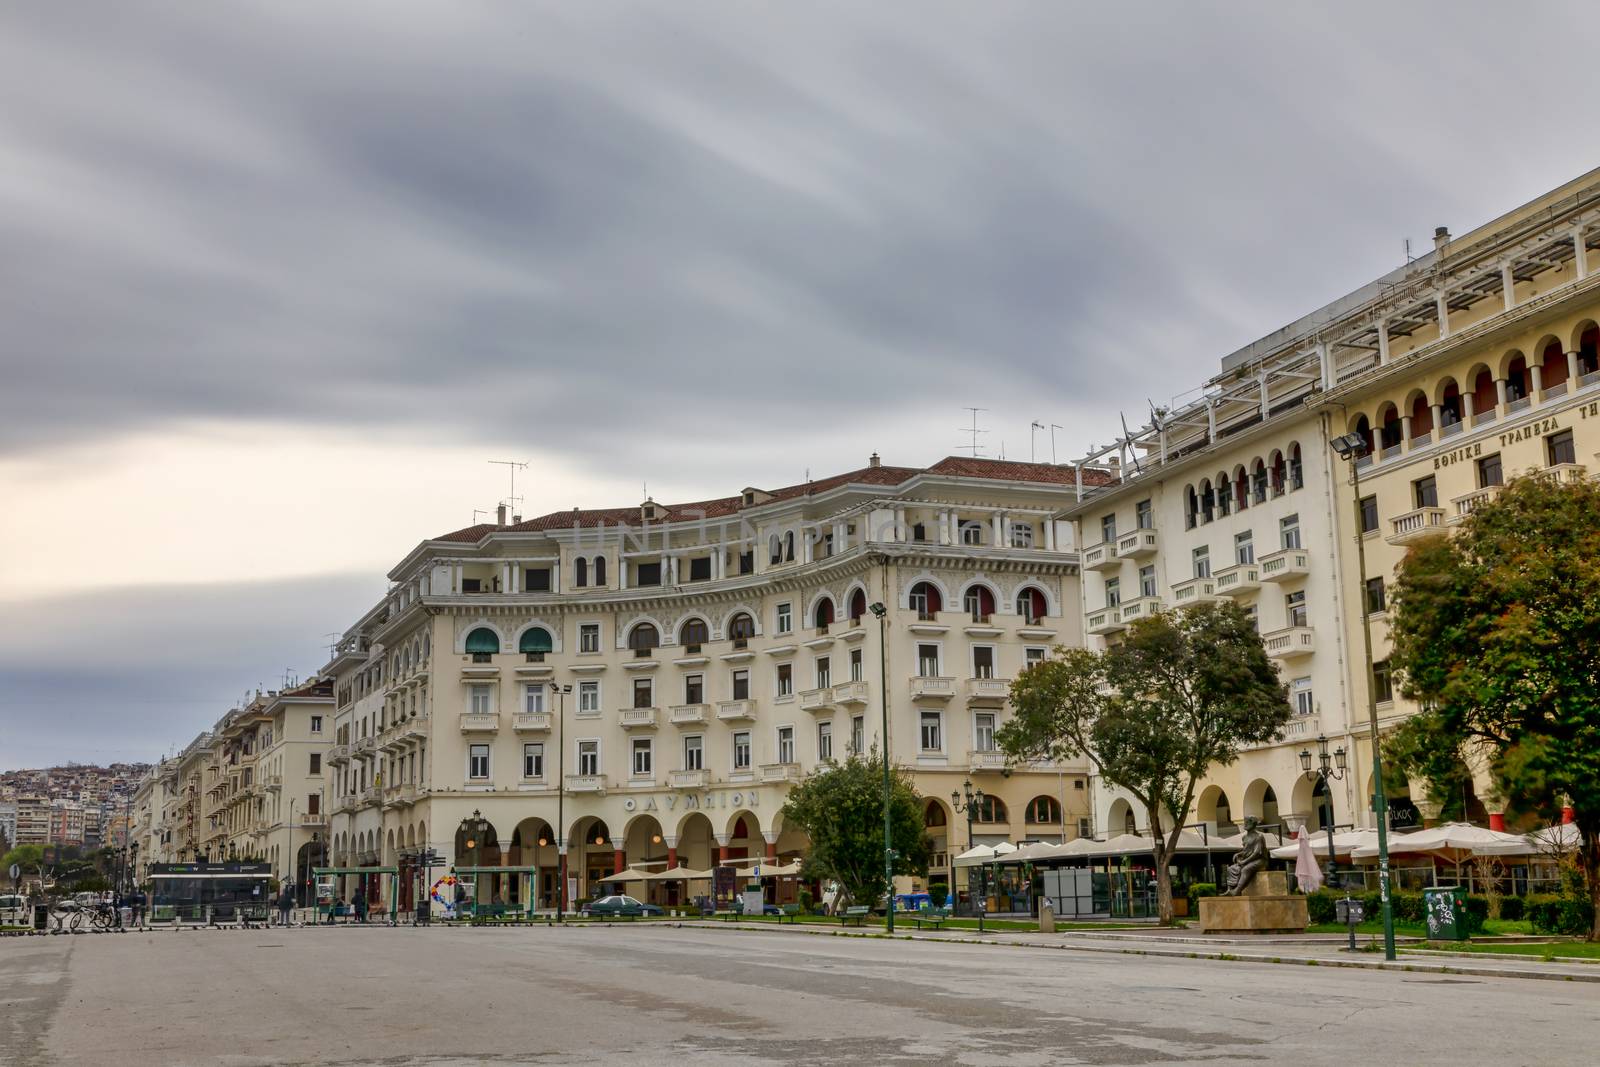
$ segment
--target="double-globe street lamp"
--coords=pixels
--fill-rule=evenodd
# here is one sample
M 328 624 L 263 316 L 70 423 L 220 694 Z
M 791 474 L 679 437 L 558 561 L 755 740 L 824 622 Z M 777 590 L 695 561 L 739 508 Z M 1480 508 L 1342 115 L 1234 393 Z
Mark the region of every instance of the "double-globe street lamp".
M 550 687 L 558 708 L 558 773 L 557 778 L 558 822 L 555 838 L 558 854 L 558 884 L 556 898 L 556 922 L 564 922 L 564 905 L 567 889 L 567 851 L 565 842 L 564 799 L 565 780 L 564 771 L 565 738 L 564 697 L 571 693 L 571 684 L 561 685 L 551 681 Z
M 1312 776 L 1322 783 L 1328 803 L 1328 816 L 1326 824 L 1328 862 L 1325 881 L 1332 888 L 1336 872 L 1336 855 L 1333 837 L 1335 820 L 1330 782 L 1344 779 L 1347 767 L 1346 750 L 1341 746 L 1330 754 L 1326 736 L 1318 735 L 1317 767 L 1313 769 L 1313 753 L 1304 748 L 1298 755 L 1303 772 Z
M 952 791 L 951 797 L 953 811 L 957 814 L 965 813 L 968 833 L 967 837 L 969 850 L 974 847 L 973 834 L 974 822 L 985 801 L 986 797 L 981 788 L 974 789 L 969 778 L 963 782 L 962 791 Z M 987 900 L 986 887 L 986 868 L 980 862 L 979 867 L 979 895 L 973 902 L 973 907 L 978 919 L 978 931 L 982 933 Z M 957 890 L 953 884 L 952 891 Z
M 896 853 L 892 846 L 891 819 L 891 776 L 888 723 L 887 639 L 886 620 L 887 610 L 881 602 L 873 602 L 868 608 L 880 623 L 880 695 L 883 747 L 882 758 L 883 786 L 882 790 L 884 849 L 884 871 L 887 891 L 886 912 L 886 933 L 893 934 L 895 927 L 894 861 Z
M 478 901 L 478 875 L 475 869 L 481 866 L 479 850 L 490 829 L 488 821 L 483 818 L 480 809 L 474 809 L 473 813 L 462 821 L 461 828 L 464 835 L 464 846 L 471 860 L 470 867 L 474 868 L 473 914 L 476 918 Z
M 1388 837 L 1388 808 L 1382 767 L 1380 735 L 1373 678 L 1373 661 L 1370 616 L 1363 603 L 1361 612 L 1368 715 L 1372 756 L 1373 807 L 1378 837 L 1379 863 L 1379 881 L 1386 961 L 1396 960 L 1393 917 L 1390 888 Z M 1354 493 L 1355 537 L 1358 561 L 1358 595 L 1364 596 L 1366 587 L 1365 542 L 1365 526 L 1360 482 L 1361 458 L 1370 452 L 1371 445 L 1366 436 L 1359 433 L 1350 433 L 1333 439 L 1330 443 L 1339 457 L 1351 465 Z

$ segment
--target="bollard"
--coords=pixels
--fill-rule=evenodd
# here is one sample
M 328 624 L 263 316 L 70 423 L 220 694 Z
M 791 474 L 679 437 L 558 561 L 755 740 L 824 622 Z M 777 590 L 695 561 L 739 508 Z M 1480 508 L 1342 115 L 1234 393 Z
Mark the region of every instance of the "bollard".
M 1056 929 L 1052 904 L 1048 897 L 1041 897 L 1039 912 L 1039 932 L 1044 933 L 1054 933 Z

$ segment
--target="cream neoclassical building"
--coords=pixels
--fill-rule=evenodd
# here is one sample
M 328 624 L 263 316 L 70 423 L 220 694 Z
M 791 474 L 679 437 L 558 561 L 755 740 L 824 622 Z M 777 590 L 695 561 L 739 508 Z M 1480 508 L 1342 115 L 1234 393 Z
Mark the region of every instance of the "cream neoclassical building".
M 1078 469 L 1114 476 L 1103 488 L 1086 484 L 1063 514 L 1078 524 L 1083 550 L 1085 627 L 1092 640 L 1111 641 L 1130 621 L 1159 607 L 1177 607 L 1206 598 L 1233 598 L 1255 613 L 1268 651 L 1278 663 L 1295 713 L 1280 742 L 1257 747 L 1211 775 L 1190 819 L 1229 830 L 1247 814 L 1288 823 L 1372 825 L 1367 687 L 1377 698 L 1381 729 L 1390 729 L 1413 710 L 1395 698 L 1387 672 L 1386 587 L 1411 541 L 1450 528 L 1513 474 L 1537 469 L 1563 479 L 1592 477 L 1600 441 L 1600 281 L 1592 273 L 1600 232 L 1600 171 L 1593 172 L 1457 239 L 1440 229 L 1434 250 L 1233 354 L 1190 402 L 1156 413 L 1148 425 L 1081 460 Z M 1328 797 L 1297 756 L 1320 736 L 1346 750 L 1350 770 Z M 1098 798 L 1099 831 L 1118 832 L 1146 818 L 1113 790 Z M 1363 504 L 1358 515 L 1351 465 L 1328 442 L 1351 431 L 1366 435 L 1372 453 L 1359 461 Z M 1367 676 L 1361 628 L 1365 608 L 1373 620 L 1375 675 Z M 1396 812 L 1431 817 L 1431 807 L 1402 790 Z M 1485 822 L 1496 816 L 1493 802 L 1472 798 L 1471 810 Z M 1366 576 L 1358 571 L 1357 530 L 1366 543 Z
M 538 875 L 495 878 L 491 890 L 513 903 L 554 905 L 562 846 L 580 901 L 620 867 L 710 866 L 726 860 L 803 855 L 806 841 L 778 815 L 789 787 L 823 762 L 882 742 L 880 701 L 887 692 L 891 758 L 914 771 L 937 852 L 934 879 L 967 840 L 964 816 L 951 811 L 950 794 L 969 778 L 992 798 L 979 814 L 976 841 L 1063 840 L 1087 828 L 1091 811 L 1082 767 L 1005 768 L 993 734 L 1006 715 L 1008 680 L 1056 644 L 1081 641 L 1077 554 L 1068 524 L 1054 519 L 1075 472 L 1051 465 L 950 458 L 926 469 L 884 466 L 874 457 L 867 467 L 835 477 L 690 504 L 574 511 L 471 527 L 423 542 L 390 572 L 391 594 L 349 630 L 320 675 L 332 683 L 336 706 L 329 781 L 332 861 L 337 867 L 399 866 L 401 907 L 413 904 L 408 855 L 425 844 L 448 865 L 533 867 Z M 488 828 L 470 851 L 461 824 L 477 812 Z

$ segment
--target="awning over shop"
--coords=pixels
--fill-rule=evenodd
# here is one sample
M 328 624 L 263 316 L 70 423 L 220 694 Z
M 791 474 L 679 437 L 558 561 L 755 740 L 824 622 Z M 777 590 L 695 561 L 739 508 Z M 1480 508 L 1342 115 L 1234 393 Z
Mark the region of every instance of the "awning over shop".
M 709 870 L 702 871 L 690 869 L 680 865 L 658 872 L 651 872 L 644 875 L 645 879 L 652 882 L 709 880 L 713 873 Z
M 802 866 L 801 861 L 795 860 L 783 866 L 773 863 L 752 864 L 736 867 L 736 873 L 742 877 L 754 876 L 759 869 L 759 877 L 794 876 L 800 873 Z

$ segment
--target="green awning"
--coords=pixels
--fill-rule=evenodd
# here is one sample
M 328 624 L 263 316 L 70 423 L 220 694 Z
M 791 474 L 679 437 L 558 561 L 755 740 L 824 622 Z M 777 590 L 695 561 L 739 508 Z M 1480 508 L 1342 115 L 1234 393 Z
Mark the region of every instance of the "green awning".
M 519 643 L 519 652 L 526 653 L 548 653 L 553 651 L 553 644 L 551 634 L 541 627 L 533 627 L 524 632 L 521 636 Z
M 467 637 L 465 651 L 470 654 L 477 653 L 500 653 L 500 641 L 498 635 L 492 630 L 485 627 L 481 627 L 472 631 Z

